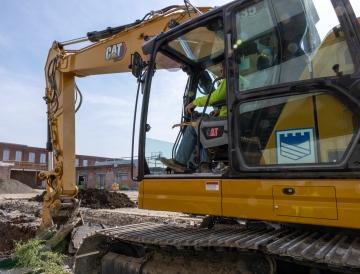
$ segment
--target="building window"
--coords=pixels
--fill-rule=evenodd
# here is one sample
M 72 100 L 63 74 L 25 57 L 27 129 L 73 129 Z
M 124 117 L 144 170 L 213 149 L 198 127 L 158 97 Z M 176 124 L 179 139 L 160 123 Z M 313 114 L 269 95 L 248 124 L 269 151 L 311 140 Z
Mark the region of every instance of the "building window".
M 78 167 L 79 165 L 79 159 L 77 157 L 75 160 L 75 166 Z
M 9 161 L 10 155 L 10 151 L 6 149 L 4 150 L 3 151 L 3 161 Z
M 83 166 L 88 166 L 88 160 L 83 160 Z
M 32 163 L 36 162 L 35 161 L 35 153 L 33 152 L 29 152 L 29 154 L 28 161 Z
M 79 175 L 78 178 L 78 185 L 80 189 L 86 189 L 87 185 L 87 175 Z
M 40 158 L 40 162 L 41 164 L 45 164 L 46 162 L 46 154 L 45 153 L 41 153 Z
M 118 172 L 116 175 L 116 181 L 117 183 L 121 183 L 127 181 L 128 181 L 128 173 Z
M 105 189 L 105 174 L 96 174 L 97 180 L 97 185 L 99 189 Z
M 22 151 L 16 151 L 15 161 L 16 161 L 20 162 L 22 159 Z

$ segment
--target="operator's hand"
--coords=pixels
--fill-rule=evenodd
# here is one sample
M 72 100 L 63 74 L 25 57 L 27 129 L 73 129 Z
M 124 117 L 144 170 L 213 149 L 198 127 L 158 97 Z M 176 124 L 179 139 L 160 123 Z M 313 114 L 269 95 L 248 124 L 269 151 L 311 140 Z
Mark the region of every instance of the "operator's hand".
M 192 103 L 189 103 L 185 108 L 185 113 L 187 114 L 191 114 L 193 110 L 196 106 Z
M 216 117 L 220 114 L 220 110 L 218 109 L 213 109 L 215 110 L 211 111 L 209 115 L 212 117 Z

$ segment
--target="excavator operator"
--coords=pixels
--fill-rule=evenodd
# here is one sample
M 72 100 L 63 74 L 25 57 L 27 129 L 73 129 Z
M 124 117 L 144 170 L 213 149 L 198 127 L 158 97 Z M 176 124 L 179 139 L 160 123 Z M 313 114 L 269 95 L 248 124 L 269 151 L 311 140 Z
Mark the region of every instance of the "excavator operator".
M 185 130 L 174 159 L 170 159 L 162 158 L 160 159 L 162 163 L 176 172 L 182 173 L 186 172 L 190 158 L 197 145 L 197 132 L 193 126 L 187 126 Z M 220 101 L 224 101 L 226 97 L 225 63 L 224 64 L 224 60 L 221 64 L 220 74 L 223 79 L 215 90 L 208 95 L 202 96 L 197 98 L 190 103 L 185 107 L 185 114 L 191 114 L 194 108 L 199 107 L 204 107 L 208 102 L 208 105 L 212 106 Z M 200 145 L 200 160 L 199 171 L 203 173 L 211 173 L 211 163 L 207 151 Z M 211 116 L 217 116 L 221 118 L 227 118 L 227 109 L 226 105 L 222 105 L 218 111 L 216 110 L 212 112 Z

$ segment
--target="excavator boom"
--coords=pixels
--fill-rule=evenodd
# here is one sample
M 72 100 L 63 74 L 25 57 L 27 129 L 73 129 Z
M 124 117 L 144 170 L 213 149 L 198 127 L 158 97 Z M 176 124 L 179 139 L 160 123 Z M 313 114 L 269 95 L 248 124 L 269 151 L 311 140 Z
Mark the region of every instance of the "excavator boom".
M 52 226 L 54 217 L 60 216 L 64 199 L 70 200 L 77 194 L 75 164 L 75 126 L 76 98 L 82 98 L 75 84 L 75 77 L 81 77 L 99 74 L 130 72 L 131 55 L 137 51 L 146 61 L 146 56 L 141 49 L 144 42 L 161 33 L 211 9 L 207 7 L 196 8 L 185 2 L 186 6 L 170 6 L 158 11 L 153 11 L 144 16 L 144 18 L 123 26 L 88 33 L 87 38 L 76 39 L 62 43 L 55 41 L 49 51 L 45 67 L 46 90 L 44 98 L 47 104 L 48 122 L 48 137 L 49 165 L 48 171 L 40 174 L 41 178 L 47 182 L 46 186 L 47 192 L 44 203 L 42 228 Z M 86 41 L 94 43 L 78 50 L 65 49 L 65 46 Z M 65 215 L 68 219 L 69 210 L 64 210 Z

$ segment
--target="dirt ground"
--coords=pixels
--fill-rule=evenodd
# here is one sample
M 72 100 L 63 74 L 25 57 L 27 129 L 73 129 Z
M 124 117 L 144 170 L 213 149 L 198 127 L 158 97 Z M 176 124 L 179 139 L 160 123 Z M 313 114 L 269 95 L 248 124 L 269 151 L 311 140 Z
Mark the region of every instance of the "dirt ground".
M 71 240 L 69 247 L 69 262 L 66 263 L 65 268 L 68 273 L 72 273 L 73 256 L 85 237 L 90 233 L 96 230 L 122 225 L 149 222 L 174 223 L 180 224 L 186 226 L 200 224 L 202 218 L 193 217 L 185 214 L 156 211 L 144 210 L 136 208 L 137 198 L 137 191 L 108 192 L 91 190 L 84 194 L 80 192 L 81 204 L 80 212 L 85 225 L 76 228 L 72 231 Z M 13 251 L 15 241 L 24 241 L 34 237 L 41 223 L 41 214 L 43 191 L 36 190 L 29 193 L 0 193 L 0 240 L 0 258 L 0 262 L 4 259 L 8 258 Z M 10 274 L 19 273 L 24 273 L 17 269 L 5 273 Z M 3 273 L 1 269 L 0 273 Z
M 0 242 L 0 257 L 9 255 L 14 247 L 14 241 L 24 241 L 34 237 L 37 230 L 40 224 L 40 204 L 35 202 L 29 202 L 25 199 L 13 199 L 13 198 L 6 200 L 3 196 L 0 202 L 0 238 L 2 239 Z
M 168 223 L 174 223 L 185 226 L 199 226 L 203 217 L 192 216 L 185 214 L 168 212 L 144 210 L 135 207 L 129 208 L 105 209 L 97 209 L 82 207 L 80 210 L 85 225 L 75 228 L 72 233 L 68 256 L 69 260 L 64 267 L 70 274 L 73 265 L 74 259 L 73 255 L 82 243 L 84 237 L 96 230 L 111 227 L 145 222 Z M 7 258 L 14 248 L 14 240 L 25 240 L 34 237 L 36 231 L 40 224 L 41 218 L 41 202 L 29 201 L 29 198 L 35 197 L 37 193 L 32 193 L 28 194 L 9 194 L 0 196 L 0 262 L 5 258 Z M 292 263 L 280 262 L 277 274 L 288 274 L 293 267 Z M 304 266 L 304 271 L 295 273 L 321 273 L 319 272 L 308 271 Z M 0 273 L 12 274 L 26 273 L 24 272 L 3 272 L 0 268 Z M 132 200 L 136 200 L 136 193 L 132 192 L 130 195 Z M 325 272 L 334 274 L 336 272 Z
M 117 192 L 110 192 L 106 190 L 90 189 L 85 190 L 80 190 L 76 198 L 80 200 L 81 206 L 84 207 L 96 209 L 106 209 L 110 208 L 111 209 L 129 207 L 135 207 L 136 202 L 130 199 L 125 193 Z M 41 202 L 44 200 L 44 196 L 46 192 L 45 191 L 40 194 L 28 200 L 32 201 Z
M 86 195 L 92 194 L 92 197 L 83 196 L 80 212 L 87 227 L 82 229 L 84 231 L 90 231 L 107 227 L 146 222 L 174 223 L 186 225 L 193 225 L 200 224 L 202 218 L 192 217 L 185 214 L 168 212 L 144 210 L 136 208 L 134 202 L 137 198 L 137 192 L 129 192 L 130 200 L 125 192 L 99 194 L 98 192 L 92 190 Z M 41 209 L 42 205 L 40 197 L 43 193 L 38 191 L 33 193 L 13 194 L 0 194 L 0 237 L 7 241 L 1 241 L 0 248 L 0 257 L 6 257 L 13 249 L 14 245 L 14 241 L 25 240 L 33 237 L 41 222 Z M 96 195 L 105 195 L 105 198 L 101 196 L 97 197 Z M 83 233 L 76 236 L 81 238 Z M 76 243 L 82 239 L 75 239 Z
M 80 190 L 78 194 L 78 198 L 81 202 L 81 206 L 95 209 L 102 208 L 100 209 L 107 208 L 111 208 L 113 209 L 118 208 L 131 207 L 135 207 L 135 204 L 129 198 L 126 194 L 115 192 L 110 192 L 106 190 L 90 189 L 85 190 Z

